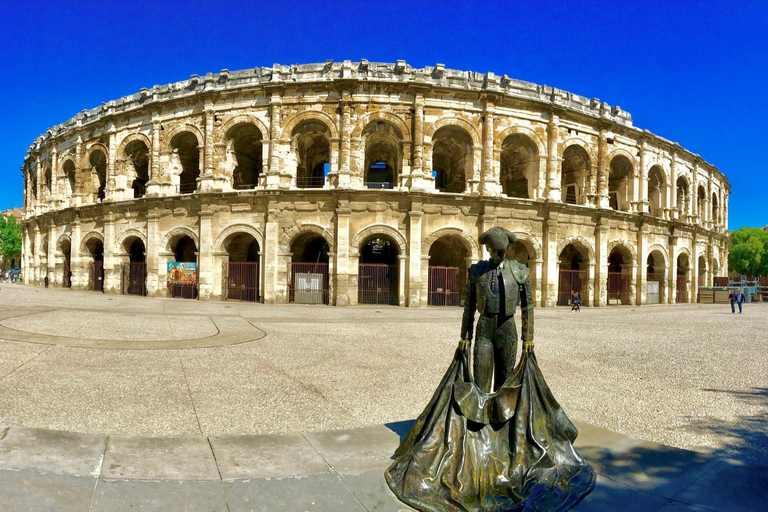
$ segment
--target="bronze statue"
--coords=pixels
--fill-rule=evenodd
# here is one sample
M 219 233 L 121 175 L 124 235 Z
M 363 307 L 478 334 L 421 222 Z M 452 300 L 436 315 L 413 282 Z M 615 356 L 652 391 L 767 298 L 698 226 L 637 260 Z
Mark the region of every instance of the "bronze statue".
M 400 500 L 422 512 L 557 512 L 571 509 L 594 488 L 595 475 L 591 466 L 582 460 L 573 447 L 577 431 L 553 396 L 539 370 L 533 348 L 533 301 L 527 267 L 505 258 L 507 247 L 516 240 L 514 234 L 503 228 L 494 227 L 481 235 L 480 242 L 485 244 L 492 258 L 469 267 L 460 342 L 452 362 L 429 403 L 395 453 L 395 460 L 385 473 L 387 483 Z M 522 310 L 523 356 L 516 367 L 517 334 L 513 316 L 519 300 Z M 473 358 L 474 381 L 468 364 L 475 310 L 479 313 Z

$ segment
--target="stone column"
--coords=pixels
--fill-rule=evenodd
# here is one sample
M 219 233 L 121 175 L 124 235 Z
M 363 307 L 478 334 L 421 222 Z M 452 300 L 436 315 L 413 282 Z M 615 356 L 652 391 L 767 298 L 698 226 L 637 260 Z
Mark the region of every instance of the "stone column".
M 351 210 L 349 206 L 349 201 L 345 199 L 340 199 L 336 209 L 336 224 L 335 228 L 336 248 L 336 272 L 335 276 L 336 287 L 335 285 L 336 293 L 335 300 L 337 306 L 347 306 L 356 303 L 356 287 L 353 286 L 350 280 L 350 220 Z
M 27 282 L 32 281 L 32 264 L 33 256 L 30 229 L 31 223 L 25 223 L 23 226 L 23 231 L 22 260 L 19 266 L 23 273 L 23 279 Z
M 49 201 L 52 207 L 57 208 L 59 207 L 62 201 L 59 191 L 60 187 L 59 177 L 58 151 L 54 146 L 51 151 L 51 177 L 52 175 L 51 187 L 49 191 Z
M 278 287 L 277 278 L 278 274 L 279 252 L 279 229 L 277 203 L 274 201 L 269 201 L 266 216 L 263 254 L 264 252 L 264 302 L 268 304 L 276 303 L 277 299 Z
M 214 129 L 214 121 L 215 113 L 213 105 L 210 101 L 207 101 L 204 108 L 204 142 L 202 150 L 203 168 L 199 180 L 199 189 L 201 192 L 214 191 L 221 191 L 224 187 L 224 178 L 214 173 L 215 162 L 214 139 L 213 133 Z
M 80 249 L 81 249 L 81 223 L 78 215 L 76 216 L 71 225 L 70 270 L 72 274 L 71 281 L 71 288 L 77 290 L 81 290 L 85 289 L 85 285 L 82 281 L 83 265 Z
M 669 254 L 668 271 L 668 304 L 675 304 L 677 301 L 677 259 L 676 254 L 677 250 L 678 236 L 674 234 L 669 236 L 668 244 L 669 246 L 668 250 Z
M 499 180 L 499 176 L 495 174 L 494 159 L 494 116 L 493 112 L 494 104 L 486 99 L 484 110 L 482 161 L 481 174 L 481 190 L 484 195 L 496 196 L 501 195 L 501 185 Z
M 159 281 L 159 253 L 166 248 L 160 247 L 159 230 L 158 223 L 161 215 L 156 207 L 147 213 L 147 235 L 146 252 L 147 274 L 146 279 L 147 295 L 152 297 L 163 296 L 166 284 Z
M 265 178 L 265 188 L 269 190 L 276 190 L 280 188 L 280 161 L 278 148 L 279 140 L 281 134 L 280 117 L 280 113 L 282 105 L 282 98 L 280 94 L 277 90 L 273 90 L 270 99 L 270 122 L 269 159 L 269 163 Z M 270 300 L 274 301 L 274 295 L 272 295 Z M 267 300 L 265 292 L 265 301 Z
M 534 260 L 533 276 L 532 277 L 535 281 L 533 286 L 534 304 L 541 307 L 547 307 L 543 300 L 543 262 L 544 262 L 543 258 L 540 254 L 539 257 Z
M 422 296 L 422 256 L 421 252 L 422 236 L 422 219 L 423 215 L 421 203 L 413 203 L 409 212 L 409 220 L 408 241 L 409 245 L 408 264 L 408 287 L 409 293 L 407 306 L 412 307 L 426 306 L 427 302 L 427 296 Z
M 549 307 L 553 307 L 557 304 L 558 282 L 559 279 L 557 246 L 558 244 L 558 212 L 554 212 L 550 210 L 547 217 L 543 222 L 542 229 L 543 233 L 542 242 L 542 249 L 544 253 L 544 263 L 543 270 L 541 278 L 542 306 Z
M 690 280 L 691 281 L 689 301 L 691 303 L 697 303 L 698 294 L 699 261 L 697 252 L 698 242 L 698 238 L 696 234 L 694 234 L 691 244 L 691 248 L 692 260 L 691 264 L 693 269 L 693 274 Z
M 555 114 L 551 112 L 547 130 L 547 198 L 553 201 L 561 201 L 561 186 L 558 152 L 558 142 L 559 120 Z
M 351 115 L 352 117 L 352 107 L 349 101 L 351 98 L 348 92 L 344 91 L 343 95 L 344 97 L 341 103 L 341 117 L 340 138 L 339 145 L 340 149 L 339 160 L 339 165 L 338 188 L 351 188 L 351 158 L 352 154 L 351 147 L 351 138 L 353 129 Z
M 116 157 L 116 128 L 114 123 L 110 123 L 108 131 L 109 133 L 108 152 L 107 159 L 105 200 L 112 200 L 121 199 L 121 197 L 116 195 L 115 165 Z
M 206 209 L 201 209 L 199 216 L 199 237 L 198 260 L 198 298 L 201 300 L 210 300 L 212 296 L 214 276 L 214 263 L 212 243 L 212 224 L 213 212 Z
M 398 267 L 399 285 L 398 287 L 399 291 L 398 306 L 402 307 L 406 306 L 406 298 L 409 292 L 408 288 L 408 282 L 406 278 L 407 261 L 407 255 L 401 254 L 398 257 L 399 269 Z
M 609 208 L 610 203 L 609 199 L 608 178 L 609 169 L 606 161 L 608 152 L 607 147 L 607 135 L 604 129 L 601 129 L 598 138 L 597 191 L 597 205 L 601 208 Z
M 678 209 L 677 198 L 677 157 L 676 152 L 673 152 L 670 161 L 670 182 L 668 188 L 669 193 L 668 195 L 667 202 L 669 211 L 667 218 L 670 220 L 678 218 L 677 207 Z
M 40 257 L 42 237 L 41 232 L 40 226 L 36 223 L 34 229 L 34 256 L 32 260 L 33 270 L 32 268 L 33 279 L 30 280 L 30 282 L 35 284 L 39 284 L 41 279 Z
M 42 183 L 44 179 L 42 175 L 42 165 L 38 157 L 35 160 L 35 173 L 36 177 L 35 184 L 35 191 L 34 210 L 37 216 L 44 212 L 44 203 L 42 197 Z M 36 253 L 38 252 L 36 249 Z
M 636 265 L 637 269 L 636 288 L 637 291 L 635 304 L 640 305 L 647 305 L 647 271 L 648 245 L 646 241 L 646 226 L 641 223 L 638 227 L 636 243 L 637 247 L 637 260 Z
M 412 154 L 411 179 L 411 190 L 416 191 L 427 191 L 434 190 L 434 182 L 431 178 L 431 173 L 428 165 L 424 157 L 423 137 L 424 129 L 424 97 L 422 93 L 417 93 L 414 96 L 413 117 Z
M 606 224 L 606 222 L 601 216 L 598 220 L 595 230 L 595 265 L 596 269 L 595 282 L 595 288 L 596 306 L 607 306 L 607 285 L 608 263 L 608 244 L 609 228 Z
M 57 244 L 56 235 L 56 227 L 54 222 L 51 219 L 48 224 L 48 246 L 46 274 L 49 282 L 49 286 L 54 287 L 54 286 L 58 287 L 55 268 L 56 264 L 56 248 Z
M 115 232 L 115 217 L 114 213 L 110 212 L 104 217 L 104 240 L 103 247 L 104 251 L 103 255 L 104 275 L 103 291 L 106 293 L 118 294 L 120 291 L 120 268 L 119 261 L 114 254 Z
M 637 211 L 649 213 L 648 186 L 647 153 L 646 141 L 644 138 L 640 140 L 640 155 L 639 159 L 640 173 L 639 171 L 640 181 L 639 200 L 640 204 Z

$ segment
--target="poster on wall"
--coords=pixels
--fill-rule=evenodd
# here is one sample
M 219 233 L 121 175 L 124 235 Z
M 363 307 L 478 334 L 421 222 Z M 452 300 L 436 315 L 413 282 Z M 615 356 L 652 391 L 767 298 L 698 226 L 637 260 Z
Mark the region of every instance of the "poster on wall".
M 197 285 L 197 271 L 195 262 L 168 262 L 167 267 L 167 283 L 170 285 Z

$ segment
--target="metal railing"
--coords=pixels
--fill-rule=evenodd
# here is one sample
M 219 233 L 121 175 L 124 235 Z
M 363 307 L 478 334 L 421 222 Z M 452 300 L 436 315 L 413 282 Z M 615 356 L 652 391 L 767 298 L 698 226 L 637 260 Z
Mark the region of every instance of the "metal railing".
M 180 184 L 177 189 L 179 194 L 190 194 L 196 192 L 197 188 L 197 183 L 187 183 L 183 184 Z
M 393 189 L 394 187 L 394 183 L 390 182 L 366 182 L 365 184 L 367 188 L 372 189 Z
M 320 176 L 318 177 L 296 177 L 296 183 L 298 188 L 323 188 L 325 184 L 325 176 Z

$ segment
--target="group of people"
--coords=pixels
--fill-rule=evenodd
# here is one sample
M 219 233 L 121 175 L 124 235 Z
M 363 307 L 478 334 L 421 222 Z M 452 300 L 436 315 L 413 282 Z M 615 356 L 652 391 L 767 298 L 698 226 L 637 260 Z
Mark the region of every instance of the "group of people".
M 732 311 L 732 314 L 735 313 L 735 307 L 738 303 L 739 314 L 743 313 L 742 312 L 743 304 L 745 300 L 745 296 L 741 290 L 736 291 L 734 290 L 730 290 L 729 295 L 729 300 Z
M 10 269 L 5 271 L 0 271 L 0 282 L 4 282 L 8 281 L 14 283 L 21 282 L 21 274 L 18 272 L 12 272 Z

